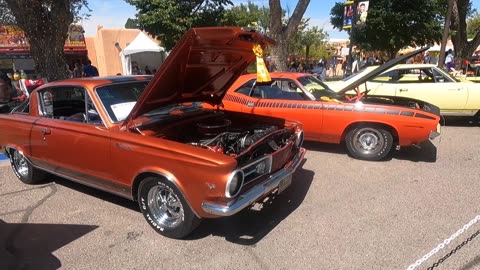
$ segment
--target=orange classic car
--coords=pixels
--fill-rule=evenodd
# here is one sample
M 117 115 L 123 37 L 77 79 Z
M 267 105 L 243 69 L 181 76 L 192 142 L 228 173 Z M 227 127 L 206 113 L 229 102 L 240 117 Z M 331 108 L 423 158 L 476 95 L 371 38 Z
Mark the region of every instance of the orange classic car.
M 440 131 L 440 112 L 438 107 L 423 101 L 408 98 L 384 96 L 369 96 L 368 92 L 359 92 L 359 85 L 386 70 L 397 63 L 419 52 L 424 48 L 393 60 L 362 76 L 355 82 L 351 83 L 338 92 L 333 91 L 325 84 L 311 74 L 284 72 L 274 72 L 270 74 L 272 80 L 267 83 L 257 83 L 255 74 L 242 75 L 230 88 L 223 100 L 223 108 L 227 110 L 266 116 L 277 116 L 302 122 L 306 140 L 330 143 L 340 143 L 345 142 L 349 152 L 354 158 L 369 160 L 380 160 L 386 157 L 394 147 L 415 145 L 438 136 Z
M 10 114 L 0 116 L 0 145 L 10 160 L 13 171 L 22 182 L 30 184 L 40 181 L 49 173 L 75 181 L 137 201 L 146 220 L 159 233 L 170 238 L 183 238 L 196 227 L 201 219 L 232 215 L 273 193 L 280 193 L 291 184 L 293 173 L 303 159 L 305 151 L 302 147 L 303 135 L 300 123 L 273 117 L 258 117 L 248 113 L 212 110 L 203 108 L 201 103 L 219 104 L 227 90 L 255 58 L 252 47 L 272 43 L 269 39 L 257 33 L 236 28 L 200 28 L 189 30 L 179 42 L 154 76 L 124 76 L 71 79 L 48 83 L 34 90 L 28 99 Z

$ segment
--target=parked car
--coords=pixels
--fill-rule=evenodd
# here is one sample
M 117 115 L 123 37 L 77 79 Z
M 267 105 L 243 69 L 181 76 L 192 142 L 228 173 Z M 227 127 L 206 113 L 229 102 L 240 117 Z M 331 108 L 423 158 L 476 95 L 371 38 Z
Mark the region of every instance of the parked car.
M 369 79 L 365 84 L 360 86 L 362 91 L 368 90 L 370 95 L 379 95 L 403 97 L 413 98 L 425 101 L 434 104 L 439 107 L 442 115 L 457 116 L 473 116 L 480 112 L 480 84 L 458 79 L 443 70 L 432 64 L 400 64 L 394 66 L 378 75 Z M 378 67 L 370 67 L 342 81 L 327 83 L 329 87 L 335 90 L 340 90 L 345 85 L 355 81 L 364 76 Z
M 219 104 L 228 88 L 255 58 L 252 48 L 255 44 L 269 45 L 271 40 L 257 33 L 233 27 L 197 28 L 188 31 L 172 51 L 153 78 L 149 76 L 121 76 L 72 79 L 48 83 L 34 90 L 28 99 L 9 115 L 0 115 L 0 145 L 10 160 L 13 171 L 22 182 L 32 184 L 42 180 L 47 172 L 137 201 L 146 221 L 159 233 L 170 238 L 181 238 L 189 234 L 203 218 L 213 218 L 232 215 L 275 192 L 280 193 L 293 182 L 292 175 L 303 159 L 306 150 L 302 148 L 303 132 L 299 123 L 275 117 L 259 117 L 246 113 L 211 110 L 200 107 L 201 103 Z
M 366 81 L 369 77 L 358 78 L 356 82 L 351 82 L 338 92 L 334 91 L 311 74 L 282 72 L 270 73 L 272 81 L 268 83 L 256 83 L 256 78 L 254 74 L 242 75 L 230 88 L 223 100 L 223 105 L 226 110 L 251 113 L 256 115 L 277 116 L 302 121 L 306 140 L 338 144 L 345 141 L 349 152 L 354 158 L 369 160 L 381 160 L 389 154 L 391 149 L 397 146 L 410 146 L 438 136 L 440 131 L 440 116 L 438 107 L 423 101 L 403 97 L 387 96 L 371 96 L 364 92 L 356 92 L 352 90 Z M 385 64 L 376 72 L 380 72 L 404 59 L 401 57 Z M 371 76 L 378 74 L 374 72 Z

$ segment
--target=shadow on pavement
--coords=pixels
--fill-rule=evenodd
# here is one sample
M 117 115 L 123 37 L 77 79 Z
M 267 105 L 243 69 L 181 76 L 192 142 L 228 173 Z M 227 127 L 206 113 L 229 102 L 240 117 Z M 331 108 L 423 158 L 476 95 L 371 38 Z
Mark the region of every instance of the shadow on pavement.
M 427 140 L 417 146 L 402 147 L 399 151 L 392 149 L 392 152 L 385 159 L 378 161 L 373 162 L 382 162 L 389 161 L 393 159 L 406 160 L 416 162 L 436 162 L 437 156 L 437 148 L 431 141 Z M 334 154 L 348 155 L 349 157 L 354 158 L 348 152 L 346 148 L 345 143 L 339 144 L 331 144 L 316 142 L 309 141 L 304 143 L 304 146 L 307 150 L 323 152 Z
M 261 204 L 261 209 L 257 209 L 259 205 L 258 204 L 252 209 L 246 209 L 235 215 L 216 219 L 209 219 L 203 220 L 201 224 L 186 240 L 194 240 L 206 237 L 210 235 L 225 237 L 226 241 L 242 245 L 253 245 L 257 243 L 300 206 L 304 199 L 311 185 L 314 175 L 313 171 L 302 169 L 301 165 L 294 174 L 292 184 L 281 194 L 272 196 L 268 201 Z M 302 165 L 306 162 L 304 160 Z
M 390 156 L 392 159 L 405 160 L 416 162 L 432 162 L 430 163 L 436 162 L 437 158 L 437 148 L 433 142 L 428 139 L 417 146 L 402 147 L 399 151 L 393 151 L 392 155 Z M 438 138 L 435 139 L 438 140 Z
M 308 150 L 323 152 L 335 154 L 348 155 L 348 152 L 346 148 L 345 143 L 337 144 L 324 143 L 312 141 L 306 141 L 302 146 Z
M 449 126 L 474 127 L 479 127 L 480 123 L 478 119 L 474 119 L 473 117 L 445 116 L 441 119 L 441 122 L 442 126 Z
M 52 254 L 53 252 L 98 228 L 98 226 L 69 224 L 45 224 L 13 223 L 9 224 L 0 219 L 0 269 L 9 270 L 13 270 L 20 269 L 24 270 L 37 269 L 57 269 L 62 266 L 60 260 Z

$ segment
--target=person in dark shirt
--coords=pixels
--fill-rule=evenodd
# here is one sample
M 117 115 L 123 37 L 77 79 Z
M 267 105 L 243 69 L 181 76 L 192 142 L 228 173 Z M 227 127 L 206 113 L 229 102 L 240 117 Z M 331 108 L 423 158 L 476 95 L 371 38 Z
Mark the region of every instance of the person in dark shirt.
M 5 74 L 1 72 L 0 73 L 0 104 L 10 102 L 12 98 L 16 97 L 17 95 L 16 91 L 14 90 L 12 86 L 11 79 Z
M 98 69 L 94 66 L 92 65 L 90 60 L 87 60 L 86 64 L 83 68 L 83 77 L 90 77 L 99 76 Z
M 151 75 L 152 73 L 148 66 L 145 66 L 144 73 L 146 75 Z

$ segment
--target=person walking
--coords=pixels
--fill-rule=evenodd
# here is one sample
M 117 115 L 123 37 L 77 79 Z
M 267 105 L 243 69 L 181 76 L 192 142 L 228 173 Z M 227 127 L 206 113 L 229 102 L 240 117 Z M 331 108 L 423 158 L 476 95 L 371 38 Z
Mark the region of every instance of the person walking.
M 82 68 L 79 62 L 75 62 L 73 72 L 73 77 L 76 78 L 81 78 L 82 76 Z
M 454 67 L 454 57 L 452 49 L 449 49 L 446 53 L 445 60 L 445 64 L 447 72 L 451 72 Z
M 83 71 L 83 77 L 90 77 L 99 76 L 99 74 L 98 69 L 94 66 L 92 64 L 90 60 L 87 60 L 86 64 L 83 68 L 82 73 Z

